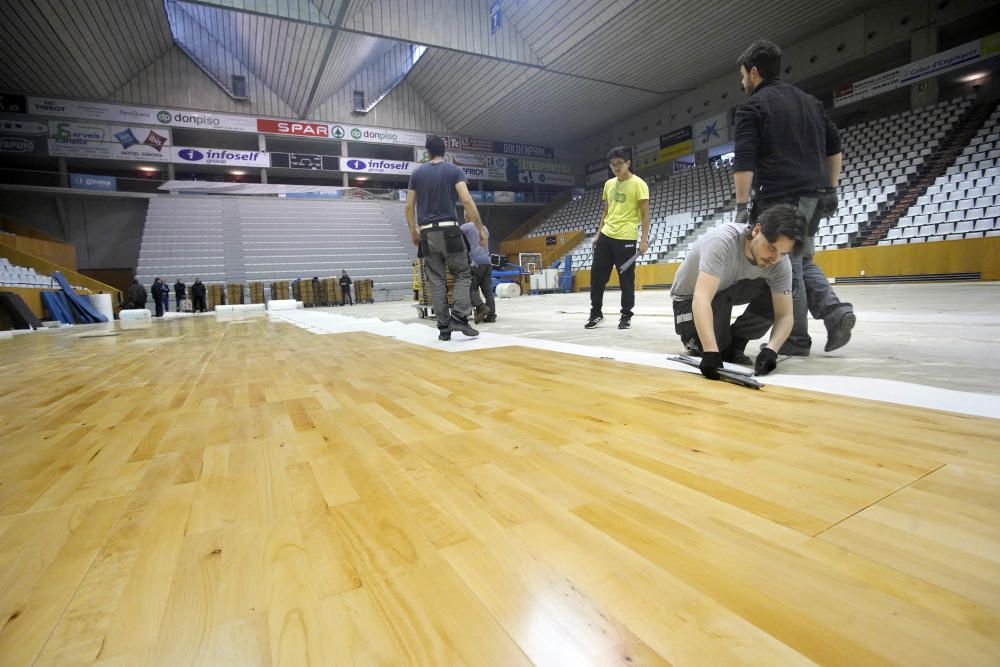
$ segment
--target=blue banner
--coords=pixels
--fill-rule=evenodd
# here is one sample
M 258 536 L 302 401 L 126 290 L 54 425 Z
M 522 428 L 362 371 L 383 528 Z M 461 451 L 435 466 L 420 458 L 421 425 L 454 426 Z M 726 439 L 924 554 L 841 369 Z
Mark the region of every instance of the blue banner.
M 70 188 L 103 191 L 117 191 L 116 177 L 93 175 L 80 174 L 70 173 Z

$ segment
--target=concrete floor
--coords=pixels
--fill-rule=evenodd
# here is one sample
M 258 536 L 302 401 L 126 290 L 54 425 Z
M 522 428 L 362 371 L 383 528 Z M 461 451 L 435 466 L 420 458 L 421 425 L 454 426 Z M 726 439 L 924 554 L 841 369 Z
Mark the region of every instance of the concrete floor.
M 844 285 L 836 287 L 840 299 L 853 303 L 859 319 L 850 344 L 830 354 L 822 351 L 827 336 L 822 321 L 812 321 L 809 328 L 814 339 L 812 357 L 788 359 L 779 367 L 782 374 L 855 376 L 903 381 L 940 388 L 1000 395 L 1000 282 L 938 284 Z M 498 322 L 480 326 L 485 331 L 578 344 L 652 352 L 674 355 L 684 353 L 673 328 L 669 295 L 665 290 L 638 291 L 631 330 L 618 331 L 616 313 L 620 292 L 608 290 L 605 301 L 606 321 L 594 331 L 582 329 L 590 309 L 588 293 L 537 295 L 497 300 Z M 388 302 L 326 309 L 344 316 L 369 317 L 435 326 L 433 320 L 421 320 L 410 302 Z M 754 352 L 759 345 L 751 343 L 747 351 Z

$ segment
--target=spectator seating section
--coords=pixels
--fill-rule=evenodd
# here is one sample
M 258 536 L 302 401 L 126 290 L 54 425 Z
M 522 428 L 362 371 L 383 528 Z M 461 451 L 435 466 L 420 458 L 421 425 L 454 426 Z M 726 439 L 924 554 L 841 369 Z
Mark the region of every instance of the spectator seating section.
M 840 202 L 837 215 L 823 222 L 816 236 L 816 250 L 848 247 L 857 234 L 861 225 L 869 222 L 882 210 L 889 208 L 898 195 L 940 144 L 962 115 L 975 102 L 972 96 L 943 101 L 920 109 L 897 113 L 842 129 L 841 134 L 844 157 L 839 188 Z
M 5 258 L 0 258 L 0 287 L 52 288 L 58 287 L 50 276 L 39 274 L 32 268 L 27 268 L 13 265 Z
M 137 277 L 147 288 L 158 275 L 170 285 L 180 276 L 189 286 L 196 277 L 207 283 L 266 282 L 302 278 L 338 276 L 343 268 L 355 279 L 372 279 L 376 290 L 386 290 L 397 295 L 412 293 L 411 252 L 402 243 L 408 240 L 403 202 L 339 201 L 228 196 L 222 195 L 198 196 L 171 195 L 151 199 L 142 240 Z
M 1000 110 L 995 110 L 950 167 L 921 195 L 879 245 L 895 245 L 931 241 L 1000 236 L 1000 168 L 997 163 L 1000 156 Z
M 650 182 L 650 251 L 639 260 L 639 264 L 653 263 L 661 258 L 706 220 L 733 205 L 734 197 L 731 163 L 716 162 L 711 164 L 694 167 L 675 174 L 667 179 Z M 587 237 L 570 253 L 573 269 L 589 269 L 593 262 L 591 243 L 598 226 L 602 203 L 602 188 L 596 188 L 585 193 L 581 199 L 569 202 L 527 236 L 545 236 L 567 231 L 583 229 Z

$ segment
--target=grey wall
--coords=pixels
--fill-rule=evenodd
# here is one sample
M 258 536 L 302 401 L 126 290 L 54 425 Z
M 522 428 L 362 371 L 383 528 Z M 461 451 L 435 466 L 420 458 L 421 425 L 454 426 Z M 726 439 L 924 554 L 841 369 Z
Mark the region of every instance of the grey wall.
M 74 246 L 77 254 L 78 269 L 110 268 L 134 268 L 137 263 L 148 203 L 146 198 L 78 197 L 59 195 L 41 195 L 0 192 L 0 212 Z
M 781 78 L 793 83 L 807 80 L 835 70 L 852 62 L 902 43 L 909 45 L 914 34 L 929 24 L 941 27 L 990 6 L 1000 4 L 997 0 L 950 0 L 946 3 L 924 0 L 894 0 L 879 5 L 842 23 L 799 43 L 783 46 L 783 68 L 789 68 Z M 582 142 L 585 162 L 601 159 L 607 150 L 618 144 L 635 145 L 671 130 L 681 128 L 738 105 L 746 98 L 740 89 L 736 60 L 742 50 L 754 39 L 752 35 L 744 45 L 731 45 L 733 65 L 732 71 L 684 95 L 649 110 L 626 122 L 612 126 Z M 873 75 L 894 65 L 875 65 L 876 69 L 857 78 Z M 838 82 L 849 83 L 856 78 Z

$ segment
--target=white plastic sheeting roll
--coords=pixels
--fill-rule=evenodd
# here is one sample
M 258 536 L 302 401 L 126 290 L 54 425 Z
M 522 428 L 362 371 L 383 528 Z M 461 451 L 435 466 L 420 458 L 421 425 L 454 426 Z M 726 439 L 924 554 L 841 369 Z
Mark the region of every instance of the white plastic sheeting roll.
M 267 302 L 267 309 L 272 311 L 291 310 L 295 310 L 297 307 L 297 302 L 294 300 L 279 300 L 273 299 Z
M 519 285 L 515 283 L 500 283 L 495 290 L 496 296 L 500 298 L 509 298 L 521 296 L 521 289 Z
M 119 311 L 119 320 L 142 320 L 151 318 L 151 312 L 147 309 L 128 309 Z
M 111 294 L 91 294 L 87 295 L 92 305 L 97 312 L 105 316 L 108 320 L 110 322 L 114 320 L 114 315 Z

